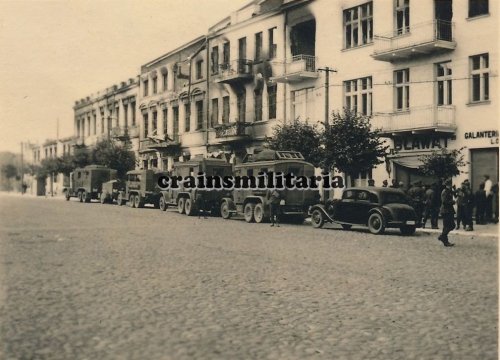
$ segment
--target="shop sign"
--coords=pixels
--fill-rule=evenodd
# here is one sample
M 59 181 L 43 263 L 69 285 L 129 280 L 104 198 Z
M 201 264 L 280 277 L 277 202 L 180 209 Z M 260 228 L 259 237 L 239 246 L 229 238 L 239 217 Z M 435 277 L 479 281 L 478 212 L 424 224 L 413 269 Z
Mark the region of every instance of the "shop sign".
M 444 138 L 428 136 L 412 136 L 410 137 L 400 137 L 394 138 L 394 151 L 397 152 L 404 151 L 435 150 L 448 147 L 448 142 L 449 138 L 444 137 Z
M 490 140 L 490 144 L 499 144 L 499 131 L 497 130 L 489 130 L 487 131 L 486 131 L 465 132 L 464 136 L 466 140 L 473 139 L 488 139 Z

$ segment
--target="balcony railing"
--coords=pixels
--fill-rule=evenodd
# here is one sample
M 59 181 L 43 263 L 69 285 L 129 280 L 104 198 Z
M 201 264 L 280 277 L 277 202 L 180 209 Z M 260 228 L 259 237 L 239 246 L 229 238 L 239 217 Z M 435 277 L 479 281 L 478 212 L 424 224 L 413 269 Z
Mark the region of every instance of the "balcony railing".
M 374 113 L 371 122 L 373 128 L 380 129 L 382 134 L 389 135 L 394 133 L 409 132 L 415 133 L 424 132 L 437 132 L 452 133 L 456 130 L 455 117 L 455 107 L 452 105 L 413 107 L 407 111 L 382 113 Z
M 247 124 L 243 122 L 236 122 L 234 123 L 224 124 L 219 126 L 215 128 L 215 137 L 218 139 L 230 138 L 239 137 L 246 137 L 247 135 L 245 129 Z
M 374 35 L 374 50 L 372 57 L 377 60 L 386 61 L 403 60 L 411 56 L 423 55 L 456 49 L 456 45 L 453 35 L 454 22 L 442 20 L 434 20 L 428 22 L 417 24 L 412 26 L 408 29 L 400 29 L 386 34 Z
M 110 130 L 110 137 L 112 138 L 121 139 L 138 137 L 139 133 L 138 128 L 137 126 L 132 126 L 128 127 L 122 126 L 118 126 L 111 129 Z
M 160 150 L 165 150 L 176 147 L 180 146 L 180 136 L 177 134 L 173 135 L 168 135 L 163 138 L 157 137 L 150 137 L 146 139 L 141 140 L 139 144 L 139 151 L 145 152 L 149 151 Z
M 251 79 L 253 76 L 253 61 L 245 59 L 238 59 L 230 62 L 219 65 L 219 71 L 217 75 L 214 75 L 214 81 L 221 83 L 228 83 Z
M 301 54 L 293 56 L 293 57 L 282 62 L 273 62 L 272 66 L 273 68 L 273 80 L 280 82 L 294 82 L 309 78 L 317 78 L 318 76 L 316 69 L 317 58 L 312 55 L 307 55 Z

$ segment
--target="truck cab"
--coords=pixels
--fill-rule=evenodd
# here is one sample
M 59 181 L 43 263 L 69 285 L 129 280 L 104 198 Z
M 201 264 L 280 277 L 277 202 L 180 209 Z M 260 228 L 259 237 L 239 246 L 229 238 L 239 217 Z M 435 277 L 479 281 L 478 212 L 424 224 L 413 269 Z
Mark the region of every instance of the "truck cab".
M 118 205 L 123 205 L 127 202 L 130 207 L 137 208 L 141 208 L 148 204 L 152 204 L 157 208 L 159 205 L 160 189 L 158 185 L 158 180 L 160 176 L 168 174 L 166 172 L 158 171 L 151 169 L 145 170 L 133 170 L 126 173 L 125 190 L 118 195 Z

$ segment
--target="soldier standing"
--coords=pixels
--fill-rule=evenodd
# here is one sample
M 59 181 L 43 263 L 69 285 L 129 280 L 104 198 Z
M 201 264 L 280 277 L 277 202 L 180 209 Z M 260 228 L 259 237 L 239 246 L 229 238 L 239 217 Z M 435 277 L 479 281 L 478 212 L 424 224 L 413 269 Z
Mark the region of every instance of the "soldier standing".
M 197 209 L 198 209 L 198 218 L 200 218 L 202 212 L 205 220 L 207 218 L 206 213 L 205 204 L 205 200 L 203 194 L 199 192 L 197 192 L 195 200 Z
M 485 222 L 485 212 L 486 200 L 485 185 L 484 183 L 480 183 L 479 188 L 476 192 L 475 194 L 476 208 L 476 225 L 484 224 Z
M 275 189 L 271 190 L 273 191 L 268 192 L 268 195 L 270 207 L 270 216 L 271 226 L 273 226 L 276 224 L 277 227 L 279 227 L 280 207 L 280 196 L 279 192 Z
M 423 190 L 421 186 L 422 185 L 420 181 L 416 181 L 413 185 L 408 191 L 408 196 L 411 198 L 412 204 L 416 213 L 418 221 L 419 223 L 422 219 L 423 213 L 423 201 L 424 197 Z
M 441 194 L 441 207 L 440 211 L 443 218 L 443 227 L 442 234 L 437 238 L 442 241 L 444 246 L 449 247 L 454 246 L 454 244 L 448 241 L 448 233 L 455 228 L 454 216 L 455 212 L 453 205 L 456 203 L 453 199 L 452 183 L 451 179 L 445 180 L 445 188 Z

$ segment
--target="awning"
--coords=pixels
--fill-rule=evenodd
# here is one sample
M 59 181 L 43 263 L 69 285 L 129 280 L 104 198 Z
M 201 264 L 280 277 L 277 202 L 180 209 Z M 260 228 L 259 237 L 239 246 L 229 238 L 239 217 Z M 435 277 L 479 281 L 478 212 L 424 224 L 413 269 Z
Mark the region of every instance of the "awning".
M 392 158 L 390 160 L 394 163 L 407 168 L 417 169 L 422 165 L 422 161 L 419 158 L 419 156 L 410 156 L 406 157 Z

